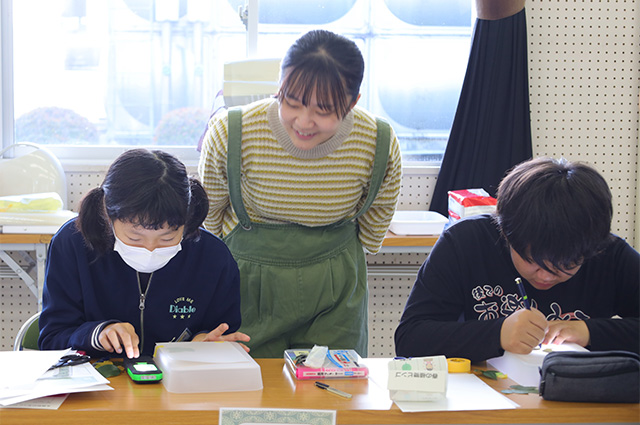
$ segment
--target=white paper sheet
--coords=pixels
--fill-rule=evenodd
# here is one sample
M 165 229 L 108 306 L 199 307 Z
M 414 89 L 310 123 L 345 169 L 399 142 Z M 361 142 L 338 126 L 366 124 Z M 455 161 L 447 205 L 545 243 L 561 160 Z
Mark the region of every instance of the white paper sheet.
M 2 397 L 3 391 L 10 388 L 15 390 L 21 386 L 33 384 L 39 378 L 54 364 L 63 356 L 69 353 L 71 349 L 65 350 L 22 351 L 0 351 L 0 397 Z
M 110 382 L 105 378 L 89 363 L 85 363 L 80 365 L 64 367 L 45 372 L 42 376 L 33 383 L 24 385 L 14 388 L 7 388 L 1 391 L 0 406 L 5 406 L 51 395 L 89 391 L 108 390 L 113 389 L 106 385 Z
M 548 352 L 563 351 L 588 351 L 588 350 L 574 343 L 567 343 L 563 344 L 543 344 L 541 347 L 534 350 L 529 354 L 525 355 L 507 352 L 502 356 L 486 360 L 488 365 L 507 375 L 510 379 L 523 386 L 539 386 L 540 380 L 540 376 L 539 369 L 542 365 L 542 363 Z
M 487 410 L 510 409 L 518 407 L 519 405 L 493 389 L 479 378 L 473 374 L 465 373 L 453 373 L 448 375 L 448 384 L 447 388 L 446 399 L 437 401 L 413 402 L 395 402 L 403 412 L 448 411 Z
M 2 406 L 2 408 L 13 408 L 32 409 L 53 410 L 57 410 L 66 399 L 68 396 L 68 394 L 60 394 L 56 395 L 38 398 L 6 406 Z

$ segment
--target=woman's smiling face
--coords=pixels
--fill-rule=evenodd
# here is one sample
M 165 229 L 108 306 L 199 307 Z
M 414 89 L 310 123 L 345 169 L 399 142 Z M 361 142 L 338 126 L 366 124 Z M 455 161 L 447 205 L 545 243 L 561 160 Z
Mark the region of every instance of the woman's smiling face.
M 292 142 L 298 149 L 309 150 L 330 139 L 337 131 L 342 121 L 338 116 L 333 105 L 318 105 L 315 92 L 310 99 L 309 105 L 305 106 L 300 99 L 290 96 L 285 96 L 279 104 L 279 115 L 280 121 L 286 130 Z

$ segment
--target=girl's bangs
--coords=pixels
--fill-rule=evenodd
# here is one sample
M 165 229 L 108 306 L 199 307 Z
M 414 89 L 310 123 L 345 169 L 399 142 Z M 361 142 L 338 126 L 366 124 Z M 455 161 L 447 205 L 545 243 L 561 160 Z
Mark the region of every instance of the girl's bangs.
M 300 66 L 288 72 L 285 76 L 281 89 L 281 96 L 294 98 L 301 102 L 303 105 L 308 106 L 314 93 L 319 107 L 325 110 L 330 110 L 336 113 L 342 119 L 349 111 L 343 80 L 329 72 L 320 72 L 317 70 L 308 69 L 304 66 Z

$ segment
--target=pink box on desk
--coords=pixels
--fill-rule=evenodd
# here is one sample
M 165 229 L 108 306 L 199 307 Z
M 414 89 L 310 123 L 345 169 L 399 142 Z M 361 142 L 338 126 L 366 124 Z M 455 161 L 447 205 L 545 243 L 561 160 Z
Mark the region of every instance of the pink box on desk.
M 324 363 L 321 368 L 312 368 L 304 365 L 303 361 L 312 349 L 290 349 L 284 351 L 284 358 L 290 372 L 296 379 L 305 380 L 303 379 L 334 378 L 364 378 L 368 377 L 369 371 L 367 367 L 360 363 L 361 359 L 355 350 L 347 349 L 328 350 Z

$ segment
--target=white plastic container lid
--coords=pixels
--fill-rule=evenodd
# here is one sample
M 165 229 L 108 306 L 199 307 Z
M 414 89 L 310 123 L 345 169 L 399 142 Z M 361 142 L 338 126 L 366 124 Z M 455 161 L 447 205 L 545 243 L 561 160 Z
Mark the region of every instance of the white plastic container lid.
M 396 211 L 390 225 L 390 231 L 397 235 L 439 235 L 443 230 L 448 221 L 447 217 L 433 211 Z

